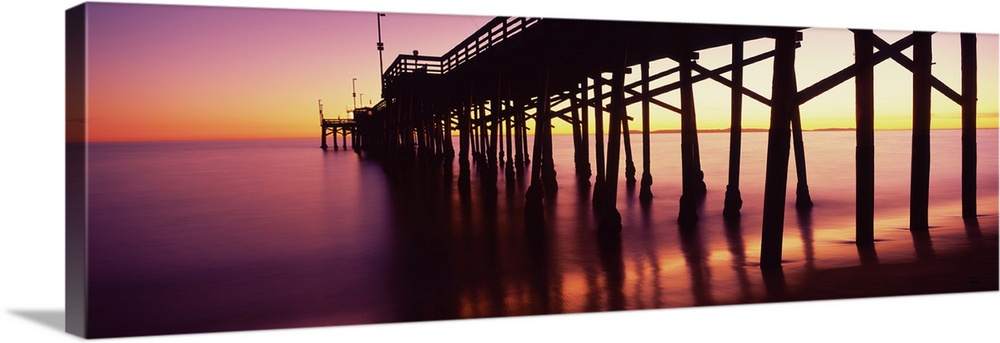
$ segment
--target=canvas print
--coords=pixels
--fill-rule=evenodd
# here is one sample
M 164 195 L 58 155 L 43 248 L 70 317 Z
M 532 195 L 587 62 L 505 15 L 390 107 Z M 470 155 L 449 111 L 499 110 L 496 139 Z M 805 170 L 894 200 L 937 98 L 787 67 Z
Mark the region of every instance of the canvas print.
M 998 291 L 997 34 L 506 17 L 192 6 L 85 3 L 66 11 L 67 332 L 93 338 L 462 319 L 987 291 Z

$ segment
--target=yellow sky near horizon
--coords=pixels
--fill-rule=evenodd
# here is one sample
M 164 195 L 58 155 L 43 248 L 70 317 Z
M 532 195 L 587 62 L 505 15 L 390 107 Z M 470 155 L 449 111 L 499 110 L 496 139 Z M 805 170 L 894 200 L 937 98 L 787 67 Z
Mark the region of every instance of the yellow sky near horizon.
M 853 64 L 853 34 L 847 29 L 805 29 L 801 46 L 796 53 L 796 73 L 798 88 L 802 89 Z M 888 60 L 875 66 L 875 125 L 878 130 L 910 129 L 912 125 L 912 74 L 894 61 Z M 800 106 L 803 129 L 854 128 L 855 84 L 853 78 Z M 977 128 L 998 128 L 997 94 L 998 56 L 997 35 L 977 34 L 978 81 Z M 695 84 L 694 93 L 699 130 L 729 129 L 730 125 L 731 102 L 729 88 L 710 79 Z M 961 68 L 959 35 L 955 33 L 937 33 L 932 36 L 933 59 L 932 74 L 956 92 L 961 92 Z M 932 129 L 952 129 L 961 127 L 961 107 L 932 88 Z M 745 87 L 769 98 L 772 61 L 768 59 L 745 68 Z M 743 127 L 765 129 L 769 126 L 770 108 L 744 95 L 743 100 Z M 724 46 L 700 51 L 697 64 L 712 69 L 731 64 L 731 47 Z M 680 118 L 676 113 L 651 104 L 651 131 L 680 129 Z M 773 49 L 773 39 L 759 39 L 746 43 L 744 57 L 750 57 Z M 641 107 L 636 103 L 627 109 L 629 116 L 635 118 L 630 124 L 630 130 L 641 128 Z M 910 33 L 900 31 L 875 31 L 890 44 Z M 679 106 L 679 93 L 675 91 L 656 98 L 675 106 Z M 571 134 L 569 125 L 561 121 L 555 124 L 555 134 Z M 676 66 L 672 61 L 659 62 L 661 70 Z M 638 72 L 626 76 L 626 83 L 638 80 Z M 675 76 L 659 83 L 663 84 L 678 81 Z M 912 59 L 912 47 L 902 52 Z M 723 77 L 730 79 L 731 73 L 724 73 Z

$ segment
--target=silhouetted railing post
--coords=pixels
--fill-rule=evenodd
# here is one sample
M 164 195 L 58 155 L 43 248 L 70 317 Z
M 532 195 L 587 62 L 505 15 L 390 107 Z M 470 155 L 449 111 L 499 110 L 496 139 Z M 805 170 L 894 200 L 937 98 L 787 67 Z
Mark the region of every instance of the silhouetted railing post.
M 930 146 L 931 74 L 932 55 L 931 48 L 931 32 L 914 32 L 915 40 L 913 48 L 913 125 L 911 166 L 910 225 L 910 230 L 928 230 L 929 178 L 930 160 Z
M 603 205 L 603 193 L 605 174 L 604 138 L 603 131 L 604 126 L 603 121 L 603 97 L 602 93 L 603 81 L 600 71 L 594 75 L 594 84 L 595 132 L 595 148 L 597 169 L 597 173 L 595 180 L 593 195 L 593 204 L 595 208 L 601 209 Z
M 652 199 L 653 195 L 651 191 L 652 180 L 651 173 L 651 164 L 650 157 L 651 153 L 650 142 L 650 132 L 649 117 L 650 113 L 649 88 L 649 62 L 642 62 L 640 66 L 641 74 L 641 88 L 642 100 L 641 105 L 642 117 L 643 171 L 640 183 L 640 192 L 639 196 L 640 200 L 647 201 Z
M 617 66 L 612 72 L 610 100 L 609 127 L 606 170 L 604 182 L 604 202 L 599 231 L 604 234 L 618 233 L 622 230 L 621 216 L 616 207 L 621 145 L 621 137 L 626 108 L 624 102 L 624 55 L 622 65 Z
M 730 144 L 728 182 L 725 197 L 723 215 L 728 218 L 739 217 L 742 204 L 741 194 L 739 188 L 740 172 L 742 116 L 743 61 L 743 43 L 742 39 L 737 39 L 732 45 L 731 59 L 733 66 L 732 70 Z
M 677 222 L 683 225 L 693 224 L 698 221 L 697 206 L 697 201 L 700 197 L 699 190 L 700 173 L 695 156 L 697 155 L 696 146 L 697 125 L 696 124 L 694 104 L 692 74 L 692 58 L 691 54 L 681 57 L 678 61 L 680 65 L 679 75 L 681 108 L 681 148 L 682 170 L 682 194 Z
M 775 55 L 773 63 L 774 67 L 772 82 L 771 116 L 768 134 L 767 159 L 765 182 L 761 248 L 761 269 L 780 268 L 782 251 L 782 240 L 784 220 L 785 195 L 787 186 L 790 128 L 790 119 L 798 105 L 794 101 L 796 91 L 794 85 L 795 71 L 794 73 L 796 30 L 787 29 L 777 33 L 775 37 Z
M 854 30 L 855 65 L 858 66 L 855 78 L 856 84 L 856 212 L 856 245 L 874 245 L 874 175 L 875 171 L 874 162 L 874 66 L 871 62 L 873 34 L 872 30 Z
M 976 191 L 977 147 L 976 133 L 977 89 L 977 77 L 976 34 L 972 33 L 960 33 L 961 45 L 962 98 L 962 201 L 963 205 L 962 214 L 964 219 L 976 219 L 977 209 Z

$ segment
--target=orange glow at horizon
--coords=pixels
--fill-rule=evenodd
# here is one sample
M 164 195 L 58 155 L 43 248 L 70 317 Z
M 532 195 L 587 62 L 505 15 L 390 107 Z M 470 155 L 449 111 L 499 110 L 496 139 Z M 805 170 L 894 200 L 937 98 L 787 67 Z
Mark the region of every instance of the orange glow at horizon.
M 319 135 L 317 99 L 323 99 L 326 118 L 345 116 L 356 100 L 361 107 L 380 100 L 376 21 L 375 13 L 115 4 L 88 4 L 87 87 L 87 141 L 219 140 L 224 139 L 315 138 Z M 381 19 L 385 67 L 397 56 L 419 49 L 421 55 L 441 55 L 491 18 L 467 16 L 389 14 Z M 847 30 L 807 29 L 796 57 L 797 80 L 800 90 L 853 63 L 852 34 Z M 905 69 L 889 59 L 875 68 L 876 129 L 906 129 L 910 127 L 911 77 Z M 801 106 L 803 129 L 854 128 L 854 84 L 852 79 Z M 997 34 L 978 34 L 978 128 L 998 128 Z M 729 129 L 729 89 L 709 79 L 696 84 L 694 90 L 699 129 Z M 949 33 L 934 34 L 934 76 L 953 89 L 961 93 L 958 34 Z M 936 91 L 932 92 L 932 128 L 960 128 L 960 107 Z M 770 59 L 745 68 L 745 86 L 766 97 L 770 96 Z M 769 108 L 746 96 L 743 101 L 743 128 L 768 128 Z M 697 63 L 711 70 L 729 64 L 730 48 L 726 46 L 701 51 Z M 651 130 L 679 129 L 679 115 L 653 105 L 651 109 Z M 744 58 L 768 51 L 774 46 L 769 38 L 746 43 Z M 641 130 L 640 107 L 636 104 L 628 108 L 631 130 Z M 891 43 L 907 33 L 882 31 L 875 33 Z M 554 134 L 570 134 L 569 125 L 556 120 Z M 679 104 L 677 91 L 656 98 L 668 103 Z M 654 61 L 653 72 L 676 65 L 670 61 Z M 625 80 L 636 81 L 639 73 L 633 72 Z M 677 81 L 666 77 L 660 84 Z

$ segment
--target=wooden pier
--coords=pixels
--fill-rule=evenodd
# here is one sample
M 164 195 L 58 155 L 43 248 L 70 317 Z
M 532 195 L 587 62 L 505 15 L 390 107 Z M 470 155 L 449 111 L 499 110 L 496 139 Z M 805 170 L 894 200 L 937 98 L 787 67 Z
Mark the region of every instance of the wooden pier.
M 468 189 L 474 162 L 485 192 L 494 194 L 501 169 L 508 183 L 519 179 L 529 182 L 525 203 L 526 218 L 530 223 L 542 223 L 544 198 L 558 191 L 552 145 L 552 122 L 560 120 L 572 125 L 576 176 L 588 184 L 593 176 L 592 203 L 600 218 L 599 233 L 615 236 L 623 228 L 616 202 L 620 178 L 631 184 L 637 182 L 629 129 L 634 116 L 641 121 L 642 158 L 639 199 L 646 202 L 653 200 L 649 133 L 650 106 L 657 106 L 680 115 L 683 194 L 679 200 L 677 220 L 683 230 L 698 221 L 698 202 L 706 194 L 699 148 L 693 84 L 711 80 L 731 89 L 731 117 L 729 169 L 724 215 L 729 218 L 739 217 L 741 206 L 740 171 L 741 119 L 744 100 L 755 101 L 770 107 L 765 188 L 763 206 L 761 267 L 780 267 L 789 159 L 794 156 L 796 177 L 796 210 L 809 211 L 813 205 L 807 181 L 801 122 L 809 118 L 798 110 L 802 104 L 853 78 L 856 85 L 857 116 L 857 243 L 861 248 L 873 246 L 874 172 L 873 67 L 890 58 L 913 73 L 913 155 L 911 197 L 911 231 L 927 230 L 930 109 L 930 91 L 934 88 L 963 108 L 963 217 L 975 218 L 975 183 L 976 43 L 974 34 L 962 34 L 962 86 L 957 92 L 931 75 L 930 32 L 915 32 L 891 44 L 868 30 L 854 30 L 855 63 L 811 85 L 800 87 L 795 80 L 795 59 L 804 28 L 497 17 L 442 56 L 399 55 L 383 74 L 382 101 L 349 120 L 322 119 L 324 149 L 327 135 L 339 133 L 352 135 L 352 142 L 365 153 L 382 158 L 387 167 L 428 166 L 450 172 L 454 158 L 458 158 L 459 186 Z M 769 98 L 744 86 L 744 67 L 770 59 L 774 64 Z M 713 70 L 698 64 L 699 50 L 731 45 L 732 63 Z M 745 41 L 771 39 L 775 49 L 752 56 L 744 56 Z M 679 92 L 679 103 L 672 104 L 659 98 L 673 91 Z M 652 70 L 651 61 L 672 61 L 664 70 Z M 641 103 L 639 115 L 627 113 L 626 106 Z M 626 82 L 625 74 L 640 72 L 640 81 Z M 590 142 L 591 116 L 594 120 L 595 142 Z M 912 60 L 901 52 L 911 46 L 914 50 Z M 671 76 L 678 81 L 651 87 Z M 458 147 L 453 147 L 453 136 L 458 134 Z M 624 176 L 620 167 L 624 155 Z
M 325 118 L 323 112 L 323 106 L 321 101 L 319 101 L 319 108 L 321 132 L 321 149 L 328 149 L 327 141 L 327 137 L 333 135 L 333 144 L 335 150 L 339 149 L 337 135 L 341 134 L 343 148 L 347 150 L 347 137 L 349 133 L 351 137 L 351 145 L 356 151 L 360 151 L 360 138 L 357 132 L 357 124 L 354 118 Z M 370 110 L 369 108 L 360 108 L 354 110 L 354 115 L 367 115 Z

